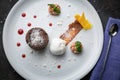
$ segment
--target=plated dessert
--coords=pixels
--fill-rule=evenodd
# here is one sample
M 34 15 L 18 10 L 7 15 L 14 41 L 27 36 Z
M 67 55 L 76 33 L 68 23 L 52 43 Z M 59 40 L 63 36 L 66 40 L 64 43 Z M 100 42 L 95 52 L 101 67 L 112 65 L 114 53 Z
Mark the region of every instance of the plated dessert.
M 94 10 L 89 4 L 90 3 L 85 0 L 75 0 L 77 1 L 71 0 L 48 0 L 50 1 L 44 0 L 37 0 L 33 1 L 31 0 L 27 1 L 21 0 L 23 1 L 18 2 L 16 6 L 12 10 L 9 15 L 6 22 L 4 30 L 3 41 L 6 54 L 8 58 L 8 59 L 17 72 L 22 75 L 25 79 L 34 80 L 40 80 L 38 79 L 45 80 L 64 80 L 62 79 L 68 80 L 66 79 L 73 80 L 80 79 L 88 73 L 93 67 L 97 61 L 99 57 L 102 46 L 102 27 L 101 23 L 97 14 Z M 49 10 L 50 6 L 47 4 L 56 4 L 60 6 L 60 13 L 54 14 L 50 14 Z M 48 39 L 43 40 L 47 42 L 43 45 L 42 46 L 43 41 L 40 34 L 39 30 L 35 30 L 32 32 L 33 27 L 34 28 L 39 28 L 43 30 L 47 33 Z M 57 10 L 53 7 L 52 6 L 53 12 Z M 29 38 L 25 39 L 28 34 Z M 90 25 L 90 21 L 93 25 L 93 29 L 91 23 Z M 11 38 L 10 41 L 6 39 Z M 84 15 L 82 13 L 83 11 Z M 28 33 L 31 32 L 33 33 Z

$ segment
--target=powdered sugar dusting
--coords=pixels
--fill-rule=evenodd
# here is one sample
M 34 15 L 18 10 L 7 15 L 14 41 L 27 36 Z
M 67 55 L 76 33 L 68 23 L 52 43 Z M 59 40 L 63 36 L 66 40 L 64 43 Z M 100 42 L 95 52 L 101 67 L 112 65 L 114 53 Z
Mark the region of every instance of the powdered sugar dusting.
M 36 45 L 40 44 L 40 46 L 43 42 L 44 43 L 43 37 L 40 36 L 41 32 L 42 31 L 37 30 L 33 30 L 30 36 L 31 43 L 32 45 Z

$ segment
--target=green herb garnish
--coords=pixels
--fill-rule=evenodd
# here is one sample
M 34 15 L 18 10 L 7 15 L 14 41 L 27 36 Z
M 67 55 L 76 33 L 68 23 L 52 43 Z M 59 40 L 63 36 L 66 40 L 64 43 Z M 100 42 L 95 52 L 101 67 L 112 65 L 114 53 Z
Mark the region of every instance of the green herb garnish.
M 56 12 L 58 14 L 62 13 L 61 12 L 59 8 L 54 4 L 48 4 L 48 6 L 52 7 L 54 12 Z
M 60 9 L 59 9 L 56 7 L 54 7 L 53 10 L 55 12 L 58 14 L 60 13 Z
M 78 52 L 81 52 L 82 50 L 81 44 L 82 46 L 81 42 L 77 41 L 76 41 L 75 45 Z

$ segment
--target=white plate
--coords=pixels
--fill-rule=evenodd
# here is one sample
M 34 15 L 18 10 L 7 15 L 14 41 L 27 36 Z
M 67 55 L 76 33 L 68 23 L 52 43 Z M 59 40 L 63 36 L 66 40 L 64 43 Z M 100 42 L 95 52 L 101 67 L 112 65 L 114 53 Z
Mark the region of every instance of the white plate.
M 93 7 L 92 7 L 88 1 L 84 0 L 22 0 L 17 2 L 10 12 L 6 20 L 3 32 L 3 43 L 5 52 L 8 59 L 13 68 L 23 77 L 28 80 L 78 80 L 85 76 L 94 66 L 96 63 L 100 55 L 102 49 L 103 41 L 103 31 L 101 22 L 99 17 L 97 13 Z M 46 50 L 40 52 L 34 51 L 26 44 L 25 37 L 26 33 L 30 28 L 37 27 L 42 27 L 48 33 L 50 42 L 52 38 L 57 37 L 59 37 L 61 33 L 65 32 L 65 31 L 68 27 L 69 24 L 74 21 L 74 15 L 77 13 L 82 14 L 83 11 L 88 20 L 93 24 L 93 28 L 92 29 L 87 31 L 83 30 L 79 32 L 79 33 L 72 42 L 76 40 L 80 40 L 82 43 L 84 48 L 82 54 L 76 55 L 72 53 L 71 52 L 69 48 L 70 45 L 67 46 L 67 50 L 64 56 L 53 56 L 53 55 L 49 53 L 49 45 L 48 45 Z M 62 10 L 61 15 L 57 17 L 51 16 L 48 13 L 48 6 L 46 5 L 50 3 L 56 3 L 60 5 Z M 18 35 L 17 31 L 21 28 L 25 31 L 24 32 L 23 35 Z M 60 20 L 64 21 L 62 26 L 58 26 L 57 23 Z M 29 27 L 27 26 L 27 22 L 28 23 L 31 22 L 33 26 Z M 21 46 L 19 47 L 16 46 L 17 41 L 21 43 Z M 21 17 L 22 12 L 26 13 L 26 17 Z M 49 28 L 49 22 L 53 22 L 53 26 Z M 22 54 L 26 54 L 26 58 L 21 58 Z M 58 65 L 62 65 L 60 69 L 57 68 Z M 34 15 L 37 15 L 37 18 L 33 18 Z

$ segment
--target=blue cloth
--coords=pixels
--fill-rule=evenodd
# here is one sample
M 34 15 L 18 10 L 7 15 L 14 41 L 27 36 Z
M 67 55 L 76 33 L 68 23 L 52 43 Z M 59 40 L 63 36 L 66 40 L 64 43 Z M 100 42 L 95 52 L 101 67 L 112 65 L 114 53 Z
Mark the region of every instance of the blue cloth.
M 101 80 L 99 79 L 104 80 L 120 80 L 120 19 L 109 18 L 108 23 L 107 23 L 105 32 L 104 37 L 104 43 L 102 52 L 100 57 L 94 69 L 93 68 L 93 72 L 92 72 L 90 80 Z M 118 25 L 118 34 L 116 36 L 112 37 L 112 40 L 109 52 L 108 58 L 106 64 L 105 69 L 102 76 L 101 78 L 101 72 L 103 65 L 103 64 L 107 50 L 108 43 L 110 38 L 109 34 L 109 30 L 112 24 L 114 24 L 114 23 Z

